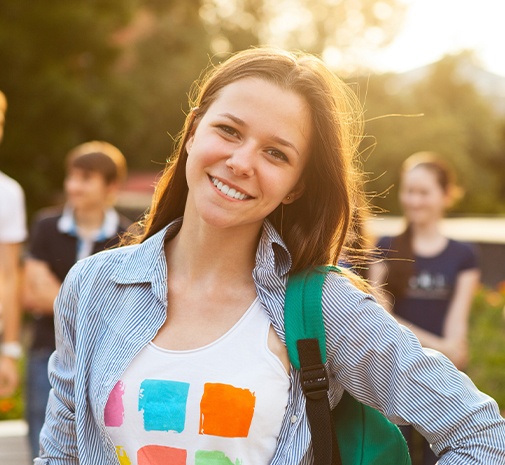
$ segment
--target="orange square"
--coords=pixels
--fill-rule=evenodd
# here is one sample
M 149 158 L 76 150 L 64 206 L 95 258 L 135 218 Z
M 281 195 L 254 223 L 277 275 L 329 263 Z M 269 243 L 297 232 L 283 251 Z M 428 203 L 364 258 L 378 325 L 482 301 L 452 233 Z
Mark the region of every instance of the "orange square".
M 247 437 L 250 427 L 254 412 L 256 398 L 254 394 L 247 389 L 238 388 L 228 384 L 212 383 L 206 383 L 200 405 L 200 425 L 199 430 L 200 434 L 211 435 L 225 437 Z
M 138 465 L 164 465 L 168 464 L 175 465 L 186 465 L 187 451 L 183 449 L 178 449 L 165 446 L 153 445 L 147 445 L 138 450 L 137 457 Z

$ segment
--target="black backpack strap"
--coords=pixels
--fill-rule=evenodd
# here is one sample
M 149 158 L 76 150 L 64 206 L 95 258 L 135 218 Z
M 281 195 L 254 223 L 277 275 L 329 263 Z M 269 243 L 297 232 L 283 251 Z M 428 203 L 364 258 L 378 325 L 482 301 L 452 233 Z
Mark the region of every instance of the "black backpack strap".
M 302 388 L 306 398 L 306 412 L 311 431 L 314 460 L 314 465 L 342 465 L 338 444 L 331 417 L 331 412 L 328 395 L 329 381 L 325 367 L 322 362 L 318 339 L 301 339 L 297 340 L 298 353 L 300 362 L 300 371 Z

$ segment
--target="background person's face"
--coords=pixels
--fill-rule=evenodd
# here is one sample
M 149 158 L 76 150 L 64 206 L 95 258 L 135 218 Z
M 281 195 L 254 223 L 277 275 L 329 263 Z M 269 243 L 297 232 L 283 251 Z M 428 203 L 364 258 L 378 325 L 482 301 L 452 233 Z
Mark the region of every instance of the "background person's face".
M 102 209 L 107 205 L 110 199 L 110 188 L 105 181 L 104 177 L 100 173 L 92 171 L 75 168 L 70 168 L 64 182 L 64 186 L 67 199 L 74 209 L 79 210 L 79 209 L 86 210 L 97 208 Z
M 420 166 L 403 173 L 400 188 L 400 202 L 405 216 L 409 223 L 423 225 L 433 221 L 437 221 L 444 216 L 448 201 L 447 195 L 444 191 L 437 179 L 436 175 L 430 170 L 424 167 Z

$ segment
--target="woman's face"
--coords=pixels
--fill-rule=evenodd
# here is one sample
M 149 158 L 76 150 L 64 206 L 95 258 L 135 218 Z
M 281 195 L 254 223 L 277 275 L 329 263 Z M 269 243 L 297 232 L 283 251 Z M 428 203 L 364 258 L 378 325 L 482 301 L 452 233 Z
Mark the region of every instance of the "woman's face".
M 448 196 L 438 181 L 435 173 L 429 169 L 419 166 L 403 173 L 400 188 L 400 202 L 406 218 L 408 222 L 412 224 L 423 225 L 435 222 L 442 218 L 449 202 Z
M 310 110 L 304 98 L 267 81 L 257 78 L 246 78 L 234 82 L 221 89 L 216 99 L 197 123 L 194 133 L 188 140 L 186 147 L 188 154 L 186 173 L 189 190 L 185 216 L 193 214 L 208 224 L 222 228 L 250 226 L 259 230 L 264 219 L 281 203 L 291 203 L 303 194 L 303 186 L 300 179 L 308 158 L 312 130 Z

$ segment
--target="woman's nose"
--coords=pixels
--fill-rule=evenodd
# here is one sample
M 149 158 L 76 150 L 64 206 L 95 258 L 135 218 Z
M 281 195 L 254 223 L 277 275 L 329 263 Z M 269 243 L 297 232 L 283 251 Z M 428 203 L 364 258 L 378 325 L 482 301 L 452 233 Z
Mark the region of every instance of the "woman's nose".
M 256 154 L 256 151 L 252 144 L 244 144 L 239 147 L 236 147 L 234 151 L 230 155 L 226 162 L 227 167 L 232 171 L 235 176 L 251 176 L 254 172 L 254 166 Z

